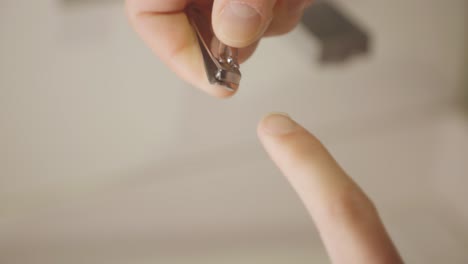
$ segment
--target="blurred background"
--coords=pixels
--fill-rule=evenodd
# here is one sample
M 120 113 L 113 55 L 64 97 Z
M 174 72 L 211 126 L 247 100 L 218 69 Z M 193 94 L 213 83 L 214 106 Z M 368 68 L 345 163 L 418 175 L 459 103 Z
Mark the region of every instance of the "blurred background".
M 328 263 L 326 253 L 307 214 L 286 181 L 269 160 L 256 139 L 256 123 L 269 111 L 286 111 L 321 138 L 342 165 L 375 201 L 394 241 L 408 263 L 468 263 L 468 212 L 466 190 L 468 183 L 468 74 L 468 2 L 464 0 L 398 0 L 394 1 L 342 0 L 334 3 L 362 27 L 372 39 L 372 49 L 367 55 L 332 64 L 319 64 L 320 44 L 303 25 L 287 36 L 264 40 L 254 57 L 244 65 L 242 87 L 234 98 L 225 101 L 211 98 L 181 81 L 153 56 L 127 24 L 122 1 L 1 0 L 0 6 L 0 263 L 82 263 L 299 263 Z

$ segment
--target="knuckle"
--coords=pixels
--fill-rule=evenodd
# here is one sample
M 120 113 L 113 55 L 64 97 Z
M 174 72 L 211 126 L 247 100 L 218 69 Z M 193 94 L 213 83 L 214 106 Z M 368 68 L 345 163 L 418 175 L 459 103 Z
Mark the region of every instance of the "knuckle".
M 340 191 L 330 200 L 325 209 L 325 214 L 327 218 L 331 221 L 335 221 L 351 223 L 363 222 L 367 222 L 370 220 L 375 218 L 377 214 L 376 208 L 372 201 L 356 186 L 353 183 L 352 186 L 349 186 Z

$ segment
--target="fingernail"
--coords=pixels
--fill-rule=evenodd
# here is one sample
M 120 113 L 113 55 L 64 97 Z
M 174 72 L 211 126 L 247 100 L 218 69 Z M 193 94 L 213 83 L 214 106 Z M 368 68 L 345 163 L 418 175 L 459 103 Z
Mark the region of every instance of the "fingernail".
M 257 10 L 247 4 L 238 2 L 230 2 L 224 9 L 221 14 L 220 19 L 219 26 L 221 37 L 235 44 L 238 43 L 242 45 L 247 45 L 256 40 L 264 30 L 262 24 L 262 17 L 257 11 Z
M 273 113 L 265 117 L 263 121 L 263 127 L 264 131 L 271 135 L 277 136 L 280 135 L 285 135 L 291 133 L 295 131 L 299 128 L 298 124 L 290 118 L 288 114 L 282 113 Z

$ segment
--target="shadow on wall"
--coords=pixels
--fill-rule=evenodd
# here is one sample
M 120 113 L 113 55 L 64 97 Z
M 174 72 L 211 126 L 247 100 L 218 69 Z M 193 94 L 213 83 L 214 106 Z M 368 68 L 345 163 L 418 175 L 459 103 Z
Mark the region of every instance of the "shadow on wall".
M 371 41 L 370 34 L 349 15 L 340 8 L 335 3 L 331 3 L 327 1 L 316 1 L 313 5 L 305 10 L 304 15 L 302 19 L 302 23 L 305 27 L 319 42 L 321 46 L 321 52 L 319 58 L 320 63 L 342 63 L 355 57 L 365 55 L 369 53 L 371 49 Z

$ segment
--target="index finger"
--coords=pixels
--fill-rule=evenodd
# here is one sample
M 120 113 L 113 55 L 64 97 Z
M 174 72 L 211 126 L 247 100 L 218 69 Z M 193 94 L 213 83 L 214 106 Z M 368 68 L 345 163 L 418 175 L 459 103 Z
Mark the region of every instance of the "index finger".
M 306 206 L 316 225 L 333 263 L 357 263 L 361 264 L 386 263 L 402 263 L 400 258 L 379 217 L 377 211 L 372 203 L 358 186 L 341 168 L 321 143 L 307 131 L 287 116 L 275 114 L 267 117 L 260 123 L 258 130 L 259 136 L 265 148 L 273 160 L 290 182 Z
M 189 22 L 185 13 L 186 6 L 193 0 L 126 0 L 126 6 L 127 14 L 132 25 L 142 38 L 156 55 L 162 59 L 170 68 L 186 81 L 212 95 L 218 97 L 226 97 L 232 95 L 232 92 L 217 85 L 212 85 L 208 82 L 204 70 L 203 61 L 196 35 Z M 199 0 L 196 4 L 203 5 L 211 5 L 213 1 L 207 0 Z

